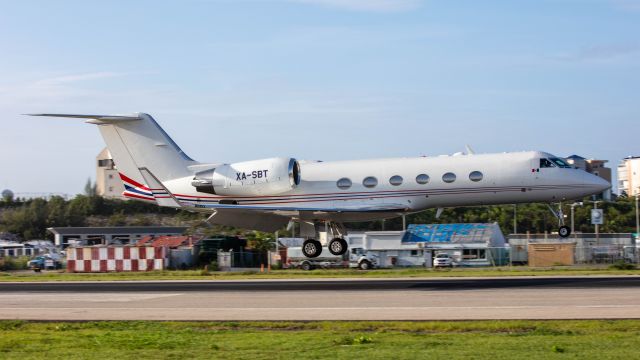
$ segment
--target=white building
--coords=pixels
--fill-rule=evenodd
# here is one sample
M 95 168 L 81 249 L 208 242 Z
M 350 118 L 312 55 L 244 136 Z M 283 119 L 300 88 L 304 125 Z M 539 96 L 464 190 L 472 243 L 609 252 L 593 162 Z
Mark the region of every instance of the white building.
M 107 148 L 104 148 L 98 155 L 96 158 L 96 194 L 106 198 L 127 199 L 121 195 L 125 190 L 122 182 L 120 179 L 119 174 L 111 155 Z
M 625 193 L 629 196 L 635 196 L 640 194 L 640 156 L 631 156 L 624 159 L 618 166 L 618 190 L 619 194 Z
M 596 176 L 598 176 L 610 183 L 612 182 L 612 169 L 605 165 L 609 160 L 586 159 L 578 155 L 572 155 L 564 159 L 575 168 L 583 170 Z M 611 189 L 606 189 L 601 195 L 602 198 L 607 201 L 611 199 Z
M 407 231 L 392 231 L 368 232 L 357 234 L 352 233 L 348 234 L 349 247 L 353 249 L 361 248 L 378 256 L 380 267 L 395 267 L 420 266 L 431 267 L 435 256 L 440 253 L 447 253 L 454 259 L 454 263 L 459 266 L 481 266 L 504 265 L 508 259 L 505 246 L 506 242 L 498 224 L 443 224 L 409 225 Z

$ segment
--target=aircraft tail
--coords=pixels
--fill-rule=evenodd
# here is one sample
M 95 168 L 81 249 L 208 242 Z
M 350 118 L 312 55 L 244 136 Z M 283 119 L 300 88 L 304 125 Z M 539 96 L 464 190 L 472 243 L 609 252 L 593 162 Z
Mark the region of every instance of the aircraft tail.
M 86 115 L 64 114 L 30 114 L 34 116 L 42 116 L 76 118 L 89 119 L 85 122 L 97 125 L 104 139 L 127 190 L 131 190 L 141 196 L 154 200 L 150 190 L 146 184 L 146 180 L 140 172 L 139 168 L 148 168 L 160 182 L 187 176 L 192 174 L 188 167 L 197 163 L 183 152 L 180 148 L 158 124 L 150 115 L 143 113 L 135 113 L 131 115 Z

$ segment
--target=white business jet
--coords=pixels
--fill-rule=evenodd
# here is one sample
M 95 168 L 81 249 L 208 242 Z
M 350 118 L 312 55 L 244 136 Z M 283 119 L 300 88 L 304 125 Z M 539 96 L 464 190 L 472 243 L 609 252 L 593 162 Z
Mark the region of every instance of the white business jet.
M 270 232 L 280 229 L 292 221 L 299 222 L 301 235 L 307 239 L 302 246 L 307 257 L 318 257 L 323 249 L 317 238 L 320 228 L 329 229 L 332 239 L 327 245 L 330 252 L 337 255 L 347 252 L 346 232 L 342 223 L 392 218 L 433 208 L 455 207 L 540 202 L 549 203 L 581 198 L 610 189 L 610 184 L 601 178 L 570 166 L 561 159 L 548 153 L 538 151 L 491 154 L 455 154 L 451 156 L 396 158 L 329 162 L 297 160 L 293 158 L 272 158 L 234 163 L 200 163 L 188 157 L 149 114 L 136 113 L 128 115 L 31 114 L 35 116 L 45 116 L 88 119 L 86 123 L 97 124 L 125 185 L 124 196 L 134 199 L 151 201 L 163 206 L 210 213 L 209 223 Z M 569 228 L 563 225 L 558 232 L 562 237 L 569 236 Z

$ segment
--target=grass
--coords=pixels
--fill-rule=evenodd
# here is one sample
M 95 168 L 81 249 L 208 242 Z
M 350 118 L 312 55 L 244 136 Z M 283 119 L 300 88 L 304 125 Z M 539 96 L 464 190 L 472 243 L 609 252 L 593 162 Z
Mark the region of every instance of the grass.
M 309 279 L 332 278 L 427 278 L 460 277 L 542 276 L 636 275 L 640 275 L 640 270 L 634 269 L 610 267 L 587 267 L 583 268 L 571 267 L 536 268 L 522 267 L 502 267 L 500 268 L 460 268 L 439 270 L 419 268 L 391 269 L 380 269 L 368 271 L 363 271 L 352 269 L 333 269 L 308 271 L 296 270 L 275 270 L 263 273 L 257 272 L 205 272 L 201 270 L 166 271 L 115 273 L 68 273 L 59 271 L 37 273 L 33 272 L 0 272 L 0 282 L 55 281 L 138 281 L 161 280 L 230 280 L 253 279 Z
M 91 359 L 95 358 L 220 359 L 415 359 L 419 358 L 444 359 L 637 359 L 640 342 L 640 320 L 618 320 L 614 321 L 488 321 L 466 322 L 70 322 L 39 323 L 19 321 L 0 321 L 0 359 Z

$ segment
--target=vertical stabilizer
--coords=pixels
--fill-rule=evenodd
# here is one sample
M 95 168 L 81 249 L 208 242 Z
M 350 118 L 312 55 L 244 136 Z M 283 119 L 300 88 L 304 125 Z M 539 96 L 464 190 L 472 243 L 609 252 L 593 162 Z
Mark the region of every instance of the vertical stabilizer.
M 143 113 L 136 113 L 131 115 L 87 115 L 65 114 L 31 114 L 37 116 L 65 117 L 89 119 L 87 122 L 98 126 L 124 183 L 135 190 L 142 196 L 154 198 L 138 168 L 148 168 L 160 182 L 191 175 L 188 166 L 198 164 L 185 154 L 182 150 L 157 123 L 150 115 Z

